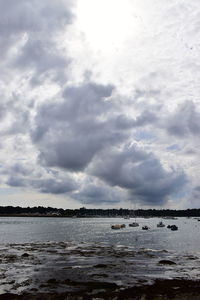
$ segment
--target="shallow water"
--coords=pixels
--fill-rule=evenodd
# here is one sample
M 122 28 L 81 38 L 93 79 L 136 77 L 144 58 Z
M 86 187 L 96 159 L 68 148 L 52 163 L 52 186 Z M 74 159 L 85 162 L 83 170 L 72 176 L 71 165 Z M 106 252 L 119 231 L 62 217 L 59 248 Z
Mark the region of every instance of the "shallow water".
M 180 229 L 174 232 L 166 228 L 156 228 L 160 218 L 143 219 L 145 218 L 137 218 L 140 226 L 136 228 L 128 227 L 128 224 L 136 220 L 132 219 L 127 220 L 120 218 L 86 218 L 82 219 L 76 218 L 37 218 L 5 217 L 0 219 L 0 294 L 7 292 L 18 293 L 36 291 L 73 291 L 87 287 L 87 283 L 94 282 L 106 286 L 114 282 L 120 288 L 151 283 L 157 278 L 166 279 L 177 278 L 200 279 L 200 245 L 199 232 L 200 222 L 193 218 L 180 218 L 176 220 L 162 220 L 166 224 L 176 224 Z M 126 228 L 118 230 L 112 230 L 110 226 L 118 223 L 126 223 Z M 147 232 L 140 229 L 143 225 L 151 226 Z M 174 262 L 174 264 L 161 264 L 162 259 Z
M 171 224 L 176 224 L 179 228 L 179 230 L 174 232 L 166 228 L 157 228 L 156 225 L 162 219 L 158 218 L 148 218 L 150 219 L 138 218 L 137 221 L 141 225 L 137 228 L 128 227 L 128 223 L 134 222 L 134 219 L 127 220 L 122 218 L 47 218 L 13 217 L 0 217 L 0 244 L 5 243 L 21 243 L 40 242 L 53 241 L 58 242 L 62 241 L 89 242 L 105 242 L 109 244 L 119 244 L 141 248 L 141 247 L 155 249 L 175 250 L 178 252 L 189 252 L 187 251 L 198 252 L 200 249 L 200 222 L 193 218 L 179 218 L 176 220 L 162 220 L 166 225 Z M 110 225 L 123 223 L 127 225 L 125 229 L 119 230 L 112 230 Z M 141 230 L 142 225 L 148 225 L 151 229 L 147 231 Z
M 84 289 L 91 288 L 92 284 L 98 285 L 98 290 L 103 286 L 109 289 L 111 285 L 115 285 L 115 289 L 125 288 L 149 284 L 153 283 L 155 279 L 175 279 L 179 278 L 190 279 L 196 279 L 200 278 L 200 256 L 188 254 L 180 255 L 173 251 L 146 249 L 142 248 L 138 249 L 132 247 L 116 245 L 109 245 L 105 243 L 85 243 L 47 242 L 41 243 L 12 244 L 7 244 L 0 247 L 0 295 L 7 292 L 16 293 L 27 292 L 29 293 L 38 291 L 43 293 L 48 292 L 75 292 Z M 164 260 L 173 261 L 174 264 L 164 265 L 159 262 Z

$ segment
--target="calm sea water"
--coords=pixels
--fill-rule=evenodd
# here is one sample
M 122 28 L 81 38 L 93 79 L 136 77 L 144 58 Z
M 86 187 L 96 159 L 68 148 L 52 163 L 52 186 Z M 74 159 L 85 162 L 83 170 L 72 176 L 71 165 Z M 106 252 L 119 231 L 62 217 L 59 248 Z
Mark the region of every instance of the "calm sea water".
M 128 227 L 128 224 L 136 220 L 133 219 L 113 218 L 56 218 L 4 217 L 0 217 L 0 244 L 5 243 L 21 243 L 40 242 L 53 241 L 58 242 L 62 241 L 67 242 L 103 242 L 114 245 L 120 245 L 133 246 L 136 248 L 144 248 L 159 249 L 174 250 L 183 252 L 193 251 L 191 252 L 196 252 L 200 251 L 200 222 L 193 218 L 179 218 L 176 220 L 163 220 L 165 225 L 172 224 L 176 224 L 180 230 L 176 231 L 172 231 L 166 228 L 157 228 L 157 223 L 162 219 L 158 218 L 152 218 L 146 219 L 138 217 L 137 222 L 141 225 L 137 228 Z M 123 223 L 127 225 L 126 228 L 119 230 L 111 230 L 111 224 Z M 145 232 L 141 229 L 143 225 L 148 225 L 151 229 Z

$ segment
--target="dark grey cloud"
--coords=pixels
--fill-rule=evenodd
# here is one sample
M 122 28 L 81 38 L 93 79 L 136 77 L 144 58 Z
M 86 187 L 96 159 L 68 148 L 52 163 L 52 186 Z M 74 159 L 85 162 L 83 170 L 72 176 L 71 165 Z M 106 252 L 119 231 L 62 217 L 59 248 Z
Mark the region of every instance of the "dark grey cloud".
M 133 128 L 137 129 L 137 127 L 144 127 L 147 125 L 151 126 L 152 125 L 158 121 L 158 118 L 155 112 L 145 109 L 136 117 L 137 118 L 128 116 L 125 114 L 118 114 L 112 118 L 108 121 L 107 126 L 113 126 L 113 125 L 117 128 L 122 130 L 135 129 Z
M 3 121 L 3 120 L 7 114 L 7 108 L 5 104 L 0 104 L 0 120 Z
M 11 175 L 6 182 L 7 185 L 11 187 L 26 187 L 27 185 L 26 181 L 23 177 L 19 176 L 18 177 L 14 175 Z
M 30 165 L 26 163 L 26 164 L 22 162 L 18 162 L 13 164 L 7 169 L 6 170 L 6 171 L 9 175 L 9 173 L 15 176 L 18 175 L 23 176 L 27 176 L 31 174 L 31 173 L 35 171 L 34 170 L 33 166 L 30 166 Z
M 135 121 L 135 126 L 140 127 L 140 126 L 143 127 L 146 125 L 152 125 L 158 121 L 159 119 L 156 113 L 150 110 L 146 109 L 144 109 L 141 114 L 142 115 L 139 115 Z
M 69 60 L 57 41 L 57 35 L 64 32 L 66 25 L 72 22 L 73 17 L 71 11 L 72 1 L 64 1 L 60 0 L 56 1 L 23 0 L 19 1 L 10 0 L 6 1 L 0 0 L 0 44 L 1 52 L 0 56 L 5 59 L 0 63 L 4 63 L 7 67 L 21 71 L 26 70 L 31 72 L 30 83 L 34 84 L 41 83 L 48 75 L 48 80 L 64 80 L 65 69 Z M 14 51 L 13 49 L 18 49 Z
M 32 164 L 26 161 L 19 161 L 9 165 L 4 165 L 1 170 L 0 175 L 5 177 L 5 183 L 12 187 L 21 187 L 38 190 L 43 193 L 56 194 L 63 194 L 71 192 L 77 189 L 77 183 L 69 174 L 65 173 L 64 175 L 59 173 L 59 171 L 55 170 L 48 169 L 42 168 L 38 165 L 33 162 Z
M 33 72 L 35 72 L 31 79 L 31 84 L 34 85 L 39 84 L 41 81 L 46 79 L 56 81 L 60 79 L 64 82 L 65 75 L 64 77 L 64 72 L 69 63 L 69 59 L 64 56 L 57 48 L 55 44 L 50 40 L 45 39 L 39 40 L 34 37 L 29 37 L 29 38 L 24 46 L 20 52 L 19 50 L 18 56 L 14 60 L 14 67 L 22 70 L 26 70 L 30 69 Z
M 200 121 L 199 123 L 200 117 L 200 113 L 197 109 L 196 104 L 190 101 L 188 101 L 180 105 L 179 105 L 175 112 L 167 118 L 166 123 L 166 127 L 169 133 L 173 135 L 181 138 L 189 136 L 195 136 L 199 135 L 200 131 Z
M 18 109 L 12 112 L 11 117 L 11 121 L 7 127 L 1 132 L 2 134 L 7 135 L 23 134 L 29 132 L 30 124 L 30 118 L 28 109 L 25 108 L 24 111 L 19 111 Z
M 6 184 L 12 187 L 22 187 L 31 189 L 35 189 L 41 192 L 41 193 L 58 194 L 63 194 L 71 192 L 77 189 L 77 184 L 69 175 L 61 176 L 57 173 L 56 174 L 51 173 L 51 176 L 47 176 L 47 174 L 43 174 L 43 177 L 42 174 L 37 178 L 33 175 L 27 172 L 29 170 L 19 166 L 19 170 L 15 167 L 11 167 L 7 173 L 9 173 L 7 177 Z
M 106 100 L 111 96 L 113 90 L 113 86 L 106 86 L 90 83 L 78 87 L 68 88 L 64 91 L 62 100 L 57 102 L 47 103 L 39 108 L 35 122 L 35 129 L 32 133 L 32 140 L 37 146 L 40 152 L 40 161 L 48 166 L 56 166 L 74 171 L 83 170 L 100 150 L 111 145 L 121 142 L 127 134 L 122 131 L 117 129 L 115 125 L 107 124 L 115 106 Z
M 67 87 L 63 92 L 58 99 L 41 105 L 38 109 L 34 123 L 34 128 L 31 135 L 33 141 L 39 151 L 39 163 L 46 167 L 57 167 L 67 171 L 78 172 L 83 172 L 86 177 L 88 173 L 100 179 L 108 185 L 105 186 L 89 185 L 77 191 L 71 196 L 85 203 L 95 203 L 118 202 L 119 198 L 116 195 L 116 190 L 120 189 L 124 191 L 123 198 L 128 190 L 129 196 L 136 201 L 153 205 L 163 204 L 174 193 L 183 187 L 186 182 L 186 176 L 182 171 L 174 170 L 165 170 L 157 157 L 153 154 L 138 148 L 122 146 L 127 142 L 132 143 L 131 135 L 138 130 L 145 127 L 151 128 L 160 122 L 159 118 L 154 110 L 148 109 L 147 104 L 138 116 L 132 118 L 121 111 L 121 107 L 117 100 L 112 96 L 114 88 L 113 86 L 96 84 L 91 82 L 74 87 Z
M 33 98 L 29 89 L 29 84 L 33 85 L 42 84 L 46 82 L 56 81 L 60 84 L 66 81 L 67 76 L 66 72 L 69 61 L 69 59 L 64 51 L 58 41 L 58 36 L 66 32 L 66 26 L 73 21 L 72 8 L 73 1 L 69 0 L 65 1 L 61 0 L 56 1 L 22 0 L 18 1 L 10 0 L 6 1 L 0 0 L 0 49 L 1 47 L 0 58 L 1 73 L 0 82 L 1 86 L 0 105 L 0 118 L 3 122 L 0 130 L 2 135 L 7 135 L 26 134 L 30 127 L 30 115 L 34 110 L 32 103 L 38 100 Z
M 157 205 L 165 203 L 169 197 L 182 188 L 187 181 L 186 176 L 182 171 L 174 170 L 165 170 L 157 157 L 153 154 L 138 148 L 123 146 L 127 143 L 132 143 L 134 134 L 145 127 L 149 129 L 160 124 L 159 118 L 154 110 L 146 105 L 136 117 L 125 113 L 121 109 L 121 104 L 113 95 L 114 87 L 110 85 L 103 85 L 85 81 L 82 85 L 67 87 L 52 100 L 37 106 L 31 132 L 31 139 L 38 152 L 38 164 L 46 173 L 37 178 L 34 174 L 33 178 L 25 173 L 22 168 L 18 167 L 11 168 L 13 173 L 7 178 L 7 184 L 11 186 L 23 186 L 35 189 L 43 193 L 62 194 L 66 193 L 75 199 L 85 203 L 116 203 L 122 199 L 127 199 L 127 193 L 132 200 L 151 205 Z M 80 186 L 69 176 L 65 178 L 55 171 L 48 173 L 47 168 L 54 170 L 54 168 L 60 169 L 65 172 L 83 172 L 86 179 L 89 174 L 101 180 L 103 184 L 88 184 L 84 187 Z
M 190 187 L 190 188 L 187 194 L 187 197 L 190 203 L 190 207 L 195 208 L 199 208 L 199 204 L 200 192 L 200 186 L 197 182 L 196 186 L 195 184 L 191 186 Z
M 2 42 L 3 49 L 7 51 L 9 46 L 18 41 L 25 34 L 36 34 L 45 38 L 44 33 L 48 33 L 48 37 L 52 36 L 58 30 L 63 28 L 72 21 L 71 4 L 73 3 L 70 1 L 65 1 L 59 0 L 55 2 L 50 2 L 47 0 L 42 1 L 36 0 L 23 0 L 19 1 L 11 0 L 6 1 L 2 0 L 0 2 L 0 11 L 1 15 L 0 22 L 0 42 Z M 3 43 L 7 40 L 7 43 Z
M 66 178 L 61 179 L 51 178 L 47 179 L 33 180 L 30 182 L 31 186 L 35 188 L 41 192 L 44 193 L 57 194 L 61 194 L 68 193 L 76 189 L 77 187 L 77 186 L 73 180 L 68 177 L 70 176 L 66 176 Z
M 35 127 L 32 133 L 32 140 L 37 146 L 40 152 L 39 159 L 44 165 L 51 166 L 56 166 L 73 171 L 83 170 L 100 151 L 111 146 L 119 144 L 126 140 L 130 135 L 130 130 L 134 128 L 156 122 L 157 118 L 153 112 L 149 112 L 145 110 L 136 118 L 131 118 L 126 115 L 121 113 L 117 100 L 110 99 L 113 92 L 114 87 L 109 85 L 103 85 L 92 83 L 85 83 L 76 87 L 69 87 L 64 90 L 61 99 L 44 104 L 38 109 L 35 121 Z
M 0 105 L 0 120 L 2 121 L 1 126 L 0 132 L 2 136 L 12 135 L 19 134 L 23 134 L 28 132 L 30 128 L 30 106 L 28 102 L 27 105 L 23 105 L 23 99 L 16 94 L 12 93 L 9 98 L 4 95 L 0 95 L 0 101 L 3 101 Z
M 77 200 L 84 204 L 96 204 L 100 205 L 107 204 L 114 204 L 118 203 L 123 200 L 125 200 L 126 195 L 119 189 L 114 189 L 108 186 L 106 186 L 102 181 L 98 184 L 94 183 L 84 184 L 84 186 L 80 189 L 78 193 L 72 194 L 72 197 Z
M 173 170 L 167 171 L 163 168 L 159 160 L 152 154 L 138 148 L 132 147 L 126 147 L 122 150 L 114 150 L 109 152 L 105 152 L 98 160 L 93 163 L 90 172 L 94 175 L 100 178 L 112 186 L 117 186 L 129 190 L 133 200 L 146 203 L 150 205 L 156 205 L 163 204 L 169 197 L 171 195 L 183 187 L 186 182 L 186 175 L 181 171 L 177 171 Z
M 196 186 L 195 188 L 194 186 L 193 193 L 193 197 L 199 199 L 200 195 L 200 186 Z
M 6 182 L 6 184 L 12 187 L 24 187 L 38 190 L 42 193 L 57 194 L 63 194 L 68 193 L 76 189 L 78 187 L 77 186 L 74 181 L 73 181 L 67 176 L 66 175 L 66 179 L 52 178 L 43 179 L 45 178 L 35 179 L 33 179 L 22 177 L 23 176 L 11 175 Z

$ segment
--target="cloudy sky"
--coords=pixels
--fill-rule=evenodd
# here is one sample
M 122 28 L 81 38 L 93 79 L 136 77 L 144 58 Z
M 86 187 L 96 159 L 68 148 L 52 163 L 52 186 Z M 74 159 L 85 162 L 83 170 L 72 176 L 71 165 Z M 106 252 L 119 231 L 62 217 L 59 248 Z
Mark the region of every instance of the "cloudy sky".
M 200 195 L 200 162 L 199 158 L 200 140 L 200 13 L 199 0 L 58 0 L 54 1 L 48 0 L 0 0 L 0 188 L 0 205 L 29 206 L 41 205 L 67 208 L 84 207 L 111 207 L 198 208 Z

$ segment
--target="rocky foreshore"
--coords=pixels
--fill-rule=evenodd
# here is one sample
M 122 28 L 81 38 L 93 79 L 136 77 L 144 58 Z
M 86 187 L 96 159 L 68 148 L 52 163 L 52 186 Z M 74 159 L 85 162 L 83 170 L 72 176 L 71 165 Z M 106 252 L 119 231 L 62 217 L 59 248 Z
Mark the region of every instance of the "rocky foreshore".
M 180 280 L 157 280 L 154 284 L 150 285 L 137 287 L 133 287 L 126 289 L 120 289 L 117 285 L 113 284 L 105 284 L 105 282 L 92 282 L 78 283 L 75 284 L 83 288 L 77 292 L 52 293 L 50 292 L 42 293 L 39 291 L 33 291 L 30 293 L 24 293 L 20 295 L 15 294 L 7 293 L 0 295 L 0 299 L 5 300 L 71 300 L 101 300 L 105 299 L 114 300 L 158 300 L 199 300 L 200 290 L 200 281 Z M 51 290 L 51 285 L 57 282 L 47 282 L 46 284 Z
M 179 255 L 164 249 L 160 250 L 129 247 L 121 245 L 110 245 L 103 243 L 48 242 L 44 243 L 8 244 L 0 246 L 0 299 L 31 299 L 80 299 L 114 299 L 161 300 L 175 299 L 188 300 L 199 299 L 200 291 L 200 284 L 198 280 L 200 277 L 199 265 L 200 261 L 199 257 L 192 254 Z

